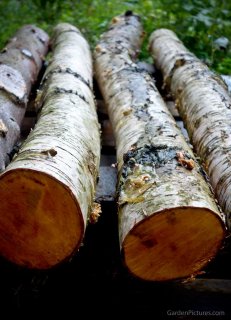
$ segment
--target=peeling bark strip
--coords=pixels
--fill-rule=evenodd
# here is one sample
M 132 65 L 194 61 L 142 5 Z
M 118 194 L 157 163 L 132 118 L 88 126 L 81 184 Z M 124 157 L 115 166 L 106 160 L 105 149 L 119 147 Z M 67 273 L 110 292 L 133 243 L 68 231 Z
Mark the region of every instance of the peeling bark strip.
M 99 129 L 92 90 L 92 63 L 91 54 L 87 42 L 76 28 L 68 24 L 60 24 L 54 29 L 53 44 L 53 56 L 44 76 L 42 89 L 38 92 L 37 103 L 41 110 L 38 122 L 21 148 L 17 156 L 0 177 L 0 251 L 3 256 L 16 263 L 28 267 L 43 269 L 54 266 L 70 256 L 79 248 L 88 219 L 92 219 L 91 210 L 99 164 L 100 150 L 100 140 Z M 95 219 L 99 216 L 100 209 L 97 208 L 97 217 L 94 209 Z M 81 77 L 75 77 L 76 72 Z M 89 86 L 81 79 L 85 79 Z M 59 69 L 63 72 L 54 72 Z
M 216 253 L 219 248 L 224 236 L 225 230 L 221 214 L 218 210 L 212 194 L 202 175 L 201 170 L 192 152 L 167 108 L 148 73 L 140 71 L 133 61 L 139 49 L 142 36 L 142 29 L 138 17 L 132 14 L 114 18 L 108 32 L 103 34 L 94 52 L 96 77 L 106 102 L 116 139 L 119 176 L 119 226 L 120 242 L 126 266 L 134 275 L 147 280 L 165 280 L 185 277 L 197 273 Z
M 0 171 L 4 170 L 6 165 L 10 159 L 9 155 L 20 134 L 20 127 L 25 113 L 27 101 L 32 87 L 42 66 L 43 60 L 47 52 L 49 39 L 48 35 L 42 30 L 32 25 L 26 25 L 17 32 L 0 54 L 0 138 Z
M 183 44 L 172 31 L 165 29 L 159 29 L 152 33 L 150 40 L 150 48 L 158 68 L 162 71 L 164 78 L 164 82 L 170 89 L 176 100 L 178 107 L 188 131 L 189 135 L 197 153 L 201 158 L 219 202 L 226 215 L 228 225 L 231 230 L 231 124 L 231 99 L 228 93 L 226 85 L 220 77 L 212 72 L 208 67 L 185 48 Z

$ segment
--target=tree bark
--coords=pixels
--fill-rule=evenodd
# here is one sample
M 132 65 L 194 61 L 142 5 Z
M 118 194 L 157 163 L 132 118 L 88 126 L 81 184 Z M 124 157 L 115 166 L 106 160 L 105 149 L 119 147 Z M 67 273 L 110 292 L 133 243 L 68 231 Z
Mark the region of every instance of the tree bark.
M 222 78 L 226 84 L 229 92 L 231 93 L 231 76 L 229 75 L 221 75 Z
M 40 113 L 38 122 L 21 148 L 17 156 L 10 164 L 0 178 L 1 197 L 0 206 L 0 251 L 3 256 L 18 264 L 33 268 L 45 269 L 54 266 L 71 256 L 80 246 L 88 218 L 92 220 L 91 213 L 100 154 L 100 143 L 99 128 L 92 89 L 92 60 L 88 44 L 79 31 L 73 26 L 64 23 L 55 27 L 52 42 L 53 56 L 44 76 L 36 99 Z M 95 219 L 98 214 L 97 210 L 93 212 Z
M 157 67 L 162 71 L 164 79 L 164 85 L 170 89 L 175 99 L 181 115 L 189 133 L 190 138 L 197 153 L 199 155 L 210 178 L 211 184 L 222 208 L 226 214 L 227 222 L 230 230 L 231 226 L 231 168 L 230 164 L 231 152 L 231 99 L 226 85 L 220 77 L 214 73 L 202 62 L 195 56 L 185 48 L 183 44 L 172 31 L 164 29 L 154 31 L 150 39 L 150 48 Z
M 166 280 L 185 277 L 198 272 L 217 252 L 224 236 L 224 225 L 221 214 L 216 205 L 212 194 L 201 173 L 200 167 L 161 97 L 148 73 L 144 71 L 139 70 L 134 60 L 140 47 L 143 32 L 140 24 L 139 17 L 128 11 L 125 15 L 114 18 L 108 31 L 103 34 L 94 52 L 96 77 L 107 105 L 116 140 L 119 178 L 118 190 L 119 198 L 119 238 L 125 264 L 132 274 L 146 280 Z
M 44 31 L 32 25 L 26 25 L 17 32 L 0 54 L 0 172 L 4 170 L 10 159 L 9 155 L 14 145 L 19 138 L 20 134 L 20 127 L 25 114 L 26 107 L 32 85 L 35 83 L 39 72 L 42 66 L 43 61 L 48 49 L 49 37 Z

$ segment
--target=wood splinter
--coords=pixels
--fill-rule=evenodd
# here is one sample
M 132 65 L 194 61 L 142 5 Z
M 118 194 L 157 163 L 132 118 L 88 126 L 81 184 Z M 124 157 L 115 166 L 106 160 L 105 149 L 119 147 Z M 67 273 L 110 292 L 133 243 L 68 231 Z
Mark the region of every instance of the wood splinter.
M 177 152 L 176 155 L 177 156 L 177 160 L 181 165 L 185 167 L 189 170 L 191 170 L 195 167 L 195 163 L 193 159 L 187 159 L 185 156 L 184 152 Z
M 93 224 L 97 223 L 101 213 L 102 213 L 101 206 L 99 203 L 94 202 L 93 204 L 92 211 L 89 218 L 89 222 L 92 224 Z

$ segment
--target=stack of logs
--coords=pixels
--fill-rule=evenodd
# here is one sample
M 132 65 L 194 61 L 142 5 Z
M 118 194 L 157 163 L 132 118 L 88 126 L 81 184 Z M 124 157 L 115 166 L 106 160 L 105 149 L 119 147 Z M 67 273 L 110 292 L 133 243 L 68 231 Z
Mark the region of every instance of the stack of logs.
M 118 181 L 117 187 L 118 201 L 118 228 L 121 252 L 125 266 L 135 276 L 141 279 L 159 281 L 183 278 L 198 274 L 218 252 L 226 236 L 226 225 L 230 227 L 231 198 L 229 194 L 231 174 L 229 167 L 231 148 L 230 110 L 231 100 L 223 80 L 208 69 L 208 67 L 188 51 L 172 31 L 165 29 L 156 30 L 150 37 L 150 50 L 157 68 L 163 73 L 163 86 L 173 97 L 186 126 L 197 157 L 182 134 L 149 73 L 136 62 L 144 34 L 139 16 L 129 11 L 124 14 L 114 18 L 108 30 L 102 36 L 94 51 L 95 77 L 107 107 L 115 138 L 117 157 Z M 100 133 L 93 91 L 93 78 L 91 53 L 88 45 L 78 29 L 71 25 L 63 23 L 55 27 L 51 43 L 52 57 L 42 78 L 35 102 L 38 118 L 34 129 L 20 148 L 18 153 L 6 168 L 7 158 L 19 136 L 21 124 L 31 88 L 42 65 L 42 58 L 48 50 L 48 36 L 41 30 L 33 26 L 25 26 L 13 38 L 0 57 L 0 143 L 2 172 L 0 178 L 0 253 L 12 262 L 30 268 L 45 269 L 55 266 L 72 256 L 79 248 L 84 238 L 84 233 L 88 222 L 96 223 L 100 213 L 100 205 L 94 202 L 96 181 L 98 176 L 100 153 Z M 17 50 L 22 58 L 15 60 Z

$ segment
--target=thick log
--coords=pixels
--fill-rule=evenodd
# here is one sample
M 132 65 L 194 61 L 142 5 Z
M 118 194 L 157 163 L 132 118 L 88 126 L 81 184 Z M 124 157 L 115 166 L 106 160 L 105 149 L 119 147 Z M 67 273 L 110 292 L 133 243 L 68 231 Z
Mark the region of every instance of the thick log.
M 53 56 L 43 78 L 40 91 L 37 96 L 37 104 L 41 110 L 38 122 L 19 151 L 18 155 L 10 164 L 0 178 L 0 253 L 8 259 L 16 263 L 27 267 L 43 269 L 51 267 L 63 261 L 72 255 L 79 247 L 83 238 L 85 228 L 91 213 L 96 180 L 98 173 L 100 150 L 100 141 L 99 128 L 92 89 L 92 60 L 88 44 L 76 27 L 66 24 L 59 24 L 54 30 L 53 43 Z
M 32 25 L 26 25 L 17 32 L 0 54 L 0 171 L 4 170 L 6 164 L 10 161 L 9 155 L 14 145 L 19 138 L 20 134 L 20 128 L 26 109 L 27 103 L 32 86 L 36 80 L 43 63 L 43 61 L 48 49 L 49 37 L 44 31 Z
M 176 35 L 171 30 L 163 29 L 159 29 L 152 33 L 150 40 L 150 48 L 157 67 L 162 71 L 164 80 L 164 85 L 170 89 L 175 99 L 193 145 L 198 155 L 199 155 L 210 178 L 211 184 L 215 192 L 221 206 L 226 215 L 228 227 L 231 228 L 231 157 L 231 98 L 227 90 L 227 87 L 221 77 L 211 71 L 206 65 L 190 52 L 186 48 Z
M 146 280 L 166 280 L 184 277 L 195 274 L 208 263 L 218 250 L 224 236 L 224 224 L 211 192 L 202 175 L 201 170 L 191 150 L 186 142 L 148 73 L 139 69 L 133 61 L 139 51 L 142 35 L 142 30 L 139 17 L 129 12 L 121 16 L 114 18 L 108 31 L 103 34 L 94 52 L 96 78 L 107 105 L 116 140 L 119 177 L 118 193 L 119 215 L 119 236 L 125 264 L 132 274 Z

